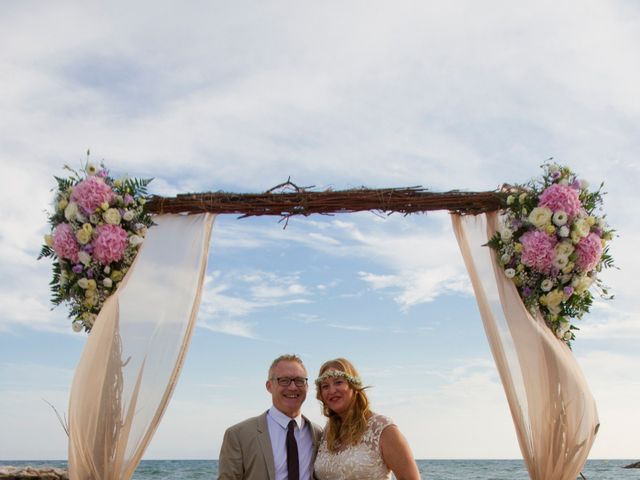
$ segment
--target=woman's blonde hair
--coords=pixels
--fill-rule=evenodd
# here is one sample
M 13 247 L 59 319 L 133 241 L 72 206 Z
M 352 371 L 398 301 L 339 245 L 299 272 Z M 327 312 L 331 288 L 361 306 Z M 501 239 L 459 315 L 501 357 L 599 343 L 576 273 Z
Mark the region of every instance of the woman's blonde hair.
M 328 419 L 326 434 L 327 444 L 329 451 L 334 452 L 344 447 L 358 443 L 362 438 L 367 428 L 367 423 L 372 414 L 369 405 L 369 401 L 364 390 L 367 388 L 349 381 L 349 386 L 354 392 L 354 398 L 343 420 L 336 412 L 328 408 L 322 398 L 321 385 L 316 383 L 316 398 L 322 403 L 322 412 Z M 325 362 L 320 368 L 319 377 L 329 370 L 335 370 L 344 372 L 352 377 L 360 377 L 352 363 L 342 357 Z

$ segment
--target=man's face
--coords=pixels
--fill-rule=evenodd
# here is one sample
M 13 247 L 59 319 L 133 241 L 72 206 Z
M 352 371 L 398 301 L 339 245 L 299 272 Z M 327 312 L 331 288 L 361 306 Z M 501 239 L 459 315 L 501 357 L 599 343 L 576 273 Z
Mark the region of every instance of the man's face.
M 296 361 L 280 361 L 273 370 L 271 377 L 266 383 L 266 388 L 272 395 L 273 405 L 279 410 L 288 416 L 293 418 L 300 414 L 301 406 L 305 399 L 307 394 L 308 386 L 307 382 L 302 386 L 297 386 L 294 381 L 291 381 L 288 386 L 283 386 L 278 383 L 278 378 L 298 379 L 307 377 L 306 369 Z

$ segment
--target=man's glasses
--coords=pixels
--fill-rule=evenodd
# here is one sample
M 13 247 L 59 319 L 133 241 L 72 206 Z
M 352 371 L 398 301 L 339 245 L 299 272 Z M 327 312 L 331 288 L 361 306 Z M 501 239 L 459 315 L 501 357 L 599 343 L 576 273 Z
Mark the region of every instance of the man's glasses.
M 304 387 L 307 383 L 308 378 L 300 377 L 275 377 L 275 379 L 280 386 L 284 387 L 288 387 L 292 382 L 298 387 Z

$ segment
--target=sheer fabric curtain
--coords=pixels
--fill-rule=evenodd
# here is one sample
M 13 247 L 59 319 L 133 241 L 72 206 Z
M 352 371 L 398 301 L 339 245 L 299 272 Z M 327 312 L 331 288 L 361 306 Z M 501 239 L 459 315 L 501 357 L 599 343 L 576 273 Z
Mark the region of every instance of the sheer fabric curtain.
M 69 472 L 71 480 L 127 480 L 131 478 L 162 417 L 177 381 L 190 340 L 199 306 L 214 216 L 210 214 L 188 215 L 165 215 L 154 218 L 157 225 L 150 229 L 146 240 L 133 265 L 117 291 L 105 304 L 87 341 L 73 379 L 69 408 Z
M 556 338 L 541 318 L 533 318 L 525 308 L 512 281 L 507 279 L 496 262 L 493 250 L 483 246 L 497 230 L 498 218 L 496 211 L 485 215 L 473 216 L 452 215 L 453 227 L 471 279 L 489 343 L 504 387 L 523 457 L 532 480 L 575 480 L 586 460 L 599 426 L 595 401 L 570 349 Z

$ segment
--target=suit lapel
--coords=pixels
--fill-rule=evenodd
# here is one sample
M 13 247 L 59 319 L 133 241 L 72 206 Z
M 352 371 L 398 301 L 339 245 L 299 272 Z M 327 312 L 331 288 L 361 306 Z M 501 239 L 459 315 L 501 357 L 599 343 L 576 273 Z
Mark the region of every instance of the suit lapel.
M 317 450 L 321 436 L 322 430 L 312 422 L 310 421 L 303 415 L 306 424 L 308 424 L 311 430 L 312 442 L 314 449 L 314 451 L 318 451 Z
M 269 476 L 269 480 L 275 480 L 275 466 L 271 442 L 267 424 L 267 412 L 258 417 L 258 424 L 257 428 L 258 432 L 258 441 L 267 467 L 267 471 Z

